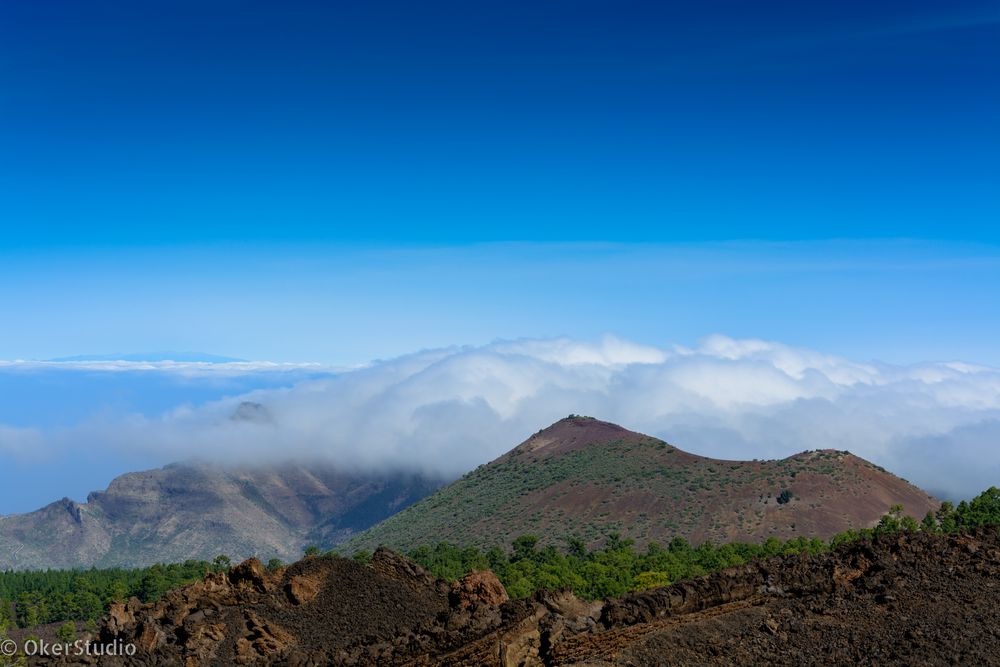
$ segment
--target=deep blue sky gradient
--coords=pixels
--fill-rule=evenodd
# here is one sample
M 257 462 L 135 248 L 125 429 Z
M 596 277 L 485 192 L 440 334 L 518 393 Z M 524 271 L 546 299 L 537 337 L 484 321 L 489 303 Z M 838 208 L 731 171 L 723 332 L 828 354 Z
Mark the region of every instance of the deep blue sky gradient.
M 618 335 L 644 344 L 693 344 L 710 333 L 770 339 L 857 359 L 902 363 L 958 359 L 1000 367 L 1000 3 L 980 1 L 787 2 L 473 1 L 338 2 L 233 0 L 25 0 L 0 3 L 0 359 L 43 359 L 89 353 L 194 350 L 255 360 L 356 364 L 430 347 L 485 343 L 498 338 Z M 23 374 L 15 367 L 0 378 L 0 426 L 58 428 L 107 414 L 151 413 L 271 383 L 256 377 L 190 385 L 154 375 Z M 111 460 L 83 449 L 61 463 L 5 455 L 0 464 L 0 512 L 29 509 L 68 493 L 79 500 L 119 472 L 170 460 Z
M 181 245 L 232 240 L 358 242 L 395 245 L 450 244 L 484 241 L 698 241 L 733 239 L 914 238 L 1000 242 L 1000 6 L 995 2 L 627 2 L 309 2 L 55 1 L 2 3 L 0 16 L 0 244 L 9 249 L 102 245 Z
M 651 344 L 686 343 L 713 332 L 775 339 L 859 358 L 905 361 L 960 358 L 997 364 L 1000 201 L 1000 5 L 994 2 L 594 2 L 318 2 L 55 0 L 0 4 L 0 296 L 3 300 L 0 358 L 46 358 L 113 351 L 194 350 L 253 359 L 353 364 L 423 348 L 529 336 L 617 334 Z

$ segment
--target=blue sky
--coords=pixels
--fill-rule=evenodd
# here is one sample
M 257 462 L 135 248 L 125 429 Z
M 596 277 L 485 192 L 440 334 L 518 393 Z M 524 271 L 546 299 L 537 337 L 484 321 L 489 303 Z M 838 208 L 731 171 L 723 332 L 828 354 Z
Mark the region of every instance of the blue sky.
M 352 365 L 422 349 L 506 339 L 566 336 L 592 340 L 607 332 L 650 345 L 691 344 L 712 333 L 776 340 L 863 360 L 874 359 L 898 363 L 958 359 L 1000 366 L 1000 317 L 994 296 L 1000 292 L 1000 253 L 993 245 L 903 241 L 787 242 L 783 243 L 613 244 L 495 244 L 407 248 L 282 245 L 278 244 L 168 248 L 51 249 L 7 254 L 0 268 L 0 298 L 13 325 L 0 329 L 0 359 L 47 359 L 90 353 L 196 350 L 246 359 Z
M 131 2 L 102 0 L 93 2 L 4 3 L 0 11 L 0 217 L 5 247 L 186 244 L 234 240 L 400 244 L 536 241 L 684 242 L 734 239 L 917 238 L 999 241 L 996 155 L 1000 153 L 1000 10 L 994 2 L 767 3 L 511 2 Z
M 777 342 L 764 370 L 784 369 L 785 347 L 839 356 L 849 368 L 875 360 L 900 365 L 833 396 L 815 392 L 807 376 L 788 396 L 831 401 L 830 431 L 853 418 L 854 402 L 868 381 L 895 387 L 884 400 L 908 420 L 921 416 L 896 404 L 948 405 L 956 411 L 913 431 L 928 442 L 985 443 L 996 434 L 993 374 L 962 376 L 950 394 L 905 389 L 945 370 L 920 363 L 958 360 L 1000 367 L 1000 168 L 1000 9 L 995 2 L 768 3 L 512 2 L 72 2 L 0 4 L 0 360 L 190 350 L 254 360 L 325 364 L 323 371 L 462 344 L 442 397 L 463 397 L 471 377 L 504 384 L 475 365 L 496 340 L 564 338 L 594 346 L 607 333 L 639 346 L 698 348 L 707 335 Z M 211 404 L 260 390 L 273 399 L 305 377 L 245 371 L 191 376 L 157 368 L 151 374 L 13 365 L 0 370 L 1 513 L 104 486 L 113 474 L 187 455 L 167 433 L 190 426 L 172 411 L 213 414 Z M 784 454 L 799 440 L 778 451 L 743 425 L 722 433 L 664 416 L 647 427 L 668 439 L 676 429 L 707 452 Z M 494 441 L 467 463 L 564 412 L 585 412 L 551 396 L 539 409 L 499 419 Z M 872 457 L 890 466 L 896 457 L 884 433 L 868 443 Z M 398 429 L 438 407 L 406 405 Z M 122 445 L 123 435 L 165 444 L 156 450 Z M 735 373 L 760 371 L 758 360 L 740 357 Z M 777 425 L 796 435 L 801 413 Z M 941 485 L 957 495 L 972 487 L 956 481 Z

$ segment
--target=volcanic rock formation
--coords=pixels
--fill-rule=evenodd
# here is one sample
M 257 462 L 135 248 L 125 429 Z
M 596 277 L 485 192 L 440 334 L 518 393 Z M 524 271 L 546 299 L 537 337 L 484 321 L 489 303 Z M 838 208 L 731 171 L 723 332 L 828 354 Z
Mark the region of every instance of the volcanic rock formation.
M 451 585 L 387 550 L 377 551 L 369 565 L 336 557 L 308 558 L 273 574 L 253 560 L 166 595 L 160 602 L 144 605 L 135 600 L 114 606 L 100 626 L 94 645 L 135 644 L 135 656 L 35 660 L 35 664 L 81 665 L 94 664 L 128 667 L 262 665 L 482 665 L 487 667 L 616 665 L 997 664 L 1000 660 L 1000 610 L 993 599 L 1000 584 L 1000 535 L 992 528 L 961 535 L 906 533 L 853 542 L 821 555 L 781 556 L 600 603 L 587 603 L 566 592 L 541 592 L 528 599 L 506 600 L 500 584 L 488 574 L 475 573 Z

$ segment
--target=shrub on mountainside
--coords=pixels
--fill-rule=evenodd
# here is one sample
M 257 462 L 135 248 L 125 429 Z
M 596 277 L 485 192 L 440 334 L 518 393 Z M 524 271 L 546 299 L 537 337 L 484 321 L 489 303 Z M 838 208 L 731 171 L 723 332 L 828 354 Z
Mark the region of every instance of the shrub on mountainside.
M 996 487 L 991 487 L 969 502 L 961 501 L 955 512 L 956 523 L 958 528 L 990 524 L 1000 524 L 1000 490 Z
M 23 667 L 27 664 L 24 656 L 9 655 L 5 652 L 0 652 L 0 667 Z M 0 618 L 0 645 L 4 645 L 9 639 L 7 632 L 9 625 L 8 619 Z
M 57 629 L 56 634 L 57 638 L 63 643 L 70 644 L 74 642 L 77 636 L 76 625 L 73 621 L 68 621 L 64 623 Z
M 641 573 L 634 578 L 634 584 L 632 590 L 643 590 L 651 588 L 655 588 L 669 585 L 671 583 L 667 574 L 663 572 L 647 572 Z

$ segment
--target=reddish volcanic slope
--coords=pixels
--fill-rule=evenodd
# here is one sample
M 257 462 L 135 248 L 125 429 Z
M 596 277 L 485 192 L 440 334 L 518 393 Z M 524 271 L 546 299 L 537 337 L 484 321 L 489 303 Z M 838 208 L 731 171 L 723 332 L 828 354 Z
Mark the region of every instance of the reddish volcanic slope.
M 769 537 L 788 538 L 800 536 L 827 538 L 842 530 L 873 526 L 892 505 L 901 504 L 906 514 L 919 518 L 938 507 L 938 501 L 906 481 L 865 460 L 844 451 L 826 450 L 808 451 L 777 461 L 723 461 L 690 454 L 658 439 L 590 418 L 573 416 L 540 431 L 503 456 L 475 470 L 348 542 L 345 548 L 371 550 L 382 544 L 402 550 L 442 541 L 486 547 L 507 544 L 519 535 L 534 534 L 544 543 L 561 544 L 574 535 L 596 546 L 612 531 L 642 543 L 665 542 L 679 535 L 691 541 L 759 541 Z

